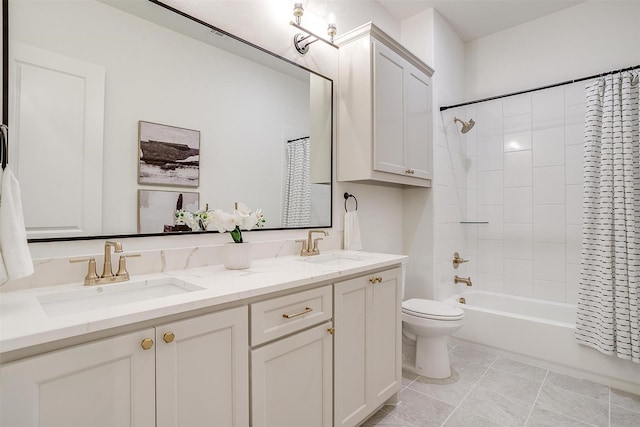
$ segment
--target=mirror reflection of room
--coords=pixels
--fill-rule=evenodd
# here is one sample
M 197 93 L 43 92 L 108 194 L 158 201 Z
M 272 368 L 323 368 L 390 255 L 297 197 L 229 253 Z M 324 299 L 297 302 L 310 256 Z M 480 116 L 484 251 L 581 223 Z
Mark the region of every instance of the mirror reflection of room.
M 178 194 L 190 195 L 190 209 L 232 209 L 238 200 L 264 213 L 266 229 L 331 226 L 331 81 L 218 34 L 207 27 L 148 2 L 56 1 L 10 1 L 10 95 L 11 159 L 22 186 L 25 221 L 30 238 L 43 238 L 148 233 L 185 230 L 172 224 Z M 142 122 L 186 130 L 199 135 L 199 148 L 186 158 L 157 163 L 158 179 L 140 179 L 142 143 L 139 127 Z M 186 161 L 197 180 L 174 179 L 178 163 Z M 167 136 L 155 146 L 189 145 L 178 137 Z M 240 47 L 251 59 L 215 46 L 215 42 Z M 129 8 L 136 3 L 142 18 L 120 8 Z M 154 206 L 150 221 L 148 200 L 164 200 Z M 42 206 L 65 206 L 65 210 L 44 210 Z M 305 145 L 288 141 L 301 139 Z

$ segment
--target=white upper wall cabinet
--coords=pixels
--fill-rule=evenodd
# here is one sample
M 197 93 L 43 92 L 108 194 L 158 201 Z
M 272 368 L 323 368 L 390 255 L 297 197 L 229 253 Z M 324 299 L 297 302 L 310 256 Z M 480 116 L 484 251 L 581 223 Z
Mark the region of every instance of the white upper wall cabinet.
M 372 24 L 368 23 L 340 37 L 337 41 L 339 45 L 338 136 L 338 181 L 356 181 L 427 187 L 431 186 L 432 170 L 432 76 L 433 70 L 398 43 Z

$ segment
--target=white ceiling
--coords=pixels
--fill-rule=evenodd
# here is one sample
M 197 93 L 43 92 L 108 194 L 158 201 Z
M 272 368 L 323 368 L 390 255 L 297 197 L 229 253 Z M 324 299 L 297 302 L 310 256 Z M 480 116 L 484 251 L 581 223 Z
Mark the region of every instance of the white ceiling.
M 471 41 L 541 17 L 580 3 L 585 0 L 376 0 L 397 19 L 401 21 L 432 7 L 440 12 L 464 42 Z

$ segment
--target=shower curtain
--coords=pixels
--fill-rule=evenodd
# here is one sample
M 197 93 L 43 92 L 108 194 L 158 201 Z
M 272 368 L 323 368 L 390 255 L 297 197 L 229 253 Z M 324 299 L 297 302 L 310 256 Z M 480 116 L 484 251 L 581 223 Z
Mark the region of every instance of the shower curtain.
M 310 141 L 308 137 L 303 139 L 295 140 L 287 143 L 287 168 L 285 180 L 284 199 L 282 227 L 305 227 L 310 225 L 311 209 L 310 161 Z
M 612 74 L 589 83 L 586 88 L 587 102 L 584 143 L 584 173 L 583 238 L 576 327 L 576 338 L 579 343 L 596 348 L 603 353 L 640 363 L 640 150 L 639 121 L 639 83 L 638 71 Z

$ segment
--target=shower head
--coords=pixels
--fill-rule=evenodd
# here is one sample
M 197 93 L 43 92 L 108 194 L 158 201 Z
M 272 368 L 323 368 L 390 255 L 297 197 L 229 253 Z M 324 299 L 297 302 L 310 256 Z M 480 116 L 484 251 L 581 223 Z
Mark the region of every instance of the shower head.
M 475 124 L 474 120 L 473 119 L 469 119 L 468 123 L 456 117 L 454 117 L 454 124 L 456 121 L 461 123 L 462 124 L 461 133 L 465 134 L 471 130 Z

